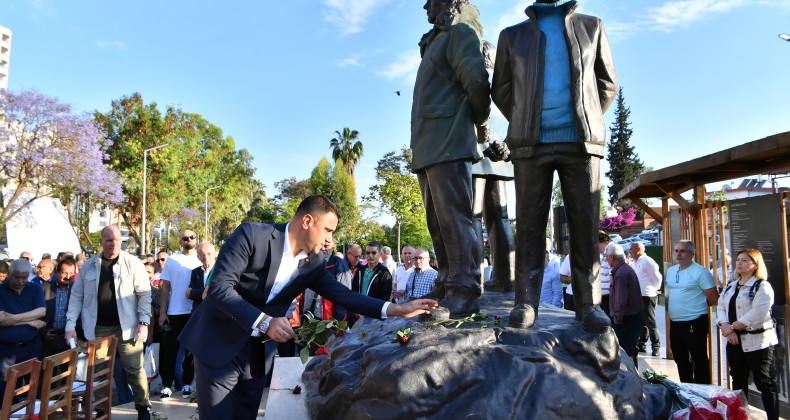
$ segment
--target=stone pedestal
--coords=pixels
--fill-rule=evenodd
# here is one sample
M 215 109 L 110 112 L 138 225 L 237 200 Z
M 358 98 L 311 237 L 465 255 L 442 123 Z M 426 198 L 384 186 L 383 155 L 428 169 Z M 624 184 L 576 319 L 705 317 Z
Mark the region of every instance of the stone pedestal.
M 387 321 L 366 319 L 344 336 L 329 339 L 329 356 L 316 357 L 307 365 L 303 378 L 305 385 L 305 403 L 312 418 L 377 419 L 415 418 L 544 419 L 616 419 L 667 418 L 672 399 L 663 387 L 648 384 L 635 369 L 632 362 L 619 347 L 612 329 L 602 334 L 587 334 L 575 320 L 572 312 L 540 306 L 537 324 L 530 329 L 507 328 L 507 314 L 512 304 L 512 294 L 487 293 L 481 302 L 489 316 L 489 324 L 484 327 L 479 323 L 466 323 L 457 328 L 450 324 L 435 325 L 432 321 L 392 318 Z M 413 335 L 407 344 L 393 343 L 395 331 L 411 328 Z M 492 324 L 494 314 L 502 317 L 499 324 Z

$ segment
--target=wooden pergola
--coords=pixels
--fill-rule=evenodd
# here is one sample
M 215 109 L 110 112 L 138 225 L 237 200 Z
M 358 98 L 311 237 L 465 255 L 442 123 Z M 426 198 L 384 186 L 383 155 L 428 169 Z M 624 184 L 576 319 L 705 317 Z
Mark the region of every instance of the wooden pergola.
M 619 199 L 628 199 L 662 224 L 664 231 L 664 269 L 673 264 L 673 236 L 692 240 L 698 248 L 694 259 L 705 267 L 712 257 L 714 268 L 717 264 L 717 252 L 710 253 L 710 237 L 719 237 L 721 249 L 726 249 L 724 208 L 728 202 L 710 202 L 706 200 L 705 184 L 719 182 L 761 174 L 790 174 L 790 132 L 784 132 L 661 169 L 642 174 L 618 193 Z M 681 207 L 680 232 L 672 232 L 672 223 L 663 223 L 670 218 L 670 198 Z M 661 215 L 645 203 L 645 198 L 661 198 L 662 210 Z M 689 201 L 680 195 L 693 189 L 693 198 Z M 717 334 L 711 334 L 710 351 L 719 338 Z M 784 281 L 790 280 L 790 273 L 785 263 Z M 721 284 L 727 282 L 726 270 L 722 270 L 725 278 L 716 280 Z M 786 301 L 790 301 L 790 287 L 785 287 Z M 784 247 L 784 259 L 788 258 L 787 243 Z M 787 238 L 787 227 L 783 226 L 783 237 Z M 721 369 L 719 369 L 719 384 L 722 383 Z M 790 194 L 784 193 L 782 198 L 790 198 Z M 669 347 L 666 354 L 671 358 Z

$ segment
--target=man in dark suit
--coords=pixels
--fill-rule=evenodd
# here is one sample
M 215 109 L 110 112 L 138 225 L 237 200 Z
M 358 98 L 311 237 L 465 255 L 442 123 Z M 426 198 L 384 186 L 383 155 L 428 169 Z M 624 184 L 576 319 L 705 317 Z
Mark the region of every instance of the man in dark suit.
M 381 252 L 381 245 L 377 242 L 369 242 L 366 247 L 365 256 L 367 265 L 357 271 L 352 280 L 352 289 L 357 292 L 361 293 L 368 296 L 383 300 L 389 300 L 392 292 L 392 277 L 389 271 L 385 265 L 380 263 L 379 257 Z
M 324 267 L 324 259 L 319 253 L 324 243 L 331 241 L 340 214 L 333 203 L 323 195 L 309 196 L 300 204 L 290 223 L 282 225 L 246 223 L 237 228 L 223 246 L 214 269 L 207 297 L 193 314 L 180 336 L 180 341 L 194 353 L 200 417 L 208 419 L 255 419 L 263 390 L 271 373 L 273 358 L 278 344 L 297 338 L 285 314 L 294 298 L 308 287 L 334 302 L 366 316 L 381 318 L 388 316 L 412 316 L 427 312 L 438 305 L 436 301 L 421 299 L 401 305 L 391 304 L 356 293 L 338 283 Z
M 202 265 L 192 270 L 191 274 L 189 287 L 185 291 L 186 298 L 192 300 L 192 312 L 193 314 L 203 299 L 203 293 L 205 289 L 208 276 L 216 260 L 216 251 L 213 244 L 206 242 L 199 245 L 197 249 L 197 258 L 201 261 Z

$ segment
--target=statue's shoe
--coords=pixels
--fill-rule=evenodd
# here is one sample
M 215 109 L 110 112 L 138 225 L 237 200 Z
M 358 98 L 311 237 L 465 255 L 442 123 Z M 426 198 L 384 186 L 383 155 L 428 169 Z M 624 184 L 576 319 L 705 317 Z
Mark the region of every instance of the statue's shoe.
M 595 306 L 591 305 L 583 308 L 578 313 L 581 317 L 582 326 L 585 331 L 595 334 L 600 334 L 606 332 L 611 326 L 611 320 L 603 311 Z
M 508 326 L 516 328 L 530 328 L 534 325 L 537 315 L 537 313 L 534 307 L 528 304 L 519 304 L 510 313 Z

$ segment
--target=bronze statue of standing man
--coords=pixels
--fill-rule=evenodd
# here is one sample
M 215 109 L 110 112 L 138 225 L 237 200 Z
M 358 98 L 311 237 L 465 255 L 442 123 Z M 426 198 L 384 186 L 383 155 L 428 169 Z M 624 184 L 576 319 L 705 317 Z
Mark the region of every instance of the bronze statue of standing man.
M 411 143 L 413 154 L 413 170 L 417 175 L 426 211 L 428 227 L 433 241 L 439 273 L 431 296 L 440 300 L 440 304 L 449 310 L 452 316 L 463 316 L 479 311 L 478 299 L 481 293 L 479 265 L 482 257 L 482 244 L 478 242 L 473 222 L 472 205 L 472 163 L 480 158 L 476 145 L 480 131 L 480 141 L 486 141 L 488 131 L 485 124 L 490 112 L 490 86 L 482 52 L 482 26 L 478 19 L 479 11 L 466 0 L 428 0 L 424 7 L 434 28 L 423 36 L 419 44 L 422 58 L 415 82 L 411 122 L 412 126 Z
M 529 19 L 502 31 L 499 38 L 492 85 L 492 98 L 509 122 L 505 148 L 501 143 L 492 146 L 503 158 L 509 149 L 515 172 L 516 206 L 516 284 L 515 306 L 508 320 L 511 326 L 529 328 L 534 324 L 540 299 L 545 251 L 545 231 L 550 205 L 554 170 L 558 172 L 569 223 L 571 269 L 576 315 L 588 332 L 603 332 L 610 326 L 610 319 L 596 306 L 600 301 L 599 259 L 597 241 L 599 214 L 599 164 L 604 152 L 606 129 L 602 115 L 615 98 L 617 87 L 614 64 L 602 22 L 599 18 L 575 13 L 577 2 L 566 0 L 539 0 L 525 10 Z

